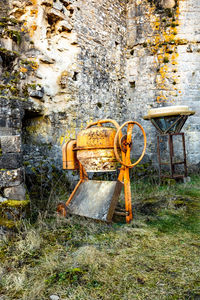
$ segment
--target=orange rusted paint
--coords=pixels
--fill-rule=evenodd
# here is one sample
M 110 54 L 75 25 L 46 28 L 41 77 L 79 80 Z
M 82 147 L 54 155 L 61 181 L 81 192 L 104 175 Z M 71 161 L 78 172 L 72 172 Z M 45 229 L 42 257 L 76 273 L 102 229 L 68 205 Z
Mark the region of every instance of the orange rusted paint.
M 86 172 L 83 166 L 79 163 L 80 179 L 73 191 L 68 199 L 66 203 L 66 206 L 69 205 L 69 204 L 77 190 L 81 183 L 89 179 L 88 178 L 88 177 Z
M 127 167 L 125 168 L 124 181 L 124 185 L 125 201 L 125 205 L 126 209 L 129 213 L 127 217 L 126 215 L 126 222 L 129 223 L 132 219 L 133 218 L 132 213 L 131 193 L 130 183 L 129 168 Z M 134 125 L 133 123 L 129 123 L 128 125 L 127 132 L 126 148 L 126 152 L 125 161 L 126 165 L 131 164 L 130 157 L 131 146 L 132 140 L 132 132 Z
M 62 148 L 63 165 L 63 169 L 74 170 L 79 168 L 79 163 L 76 156 L 76 151 L 74 151 L 74 150 L 76 146 L 76 140 L 70 140 L 70 141 L 64 144 Z
M 57 206 L 57 211 L 58 215 L 65 217 L 67 216 L 67 207 L 65 203 L 59 203 Z
M 125 205 L 125 209 L 128 214 L 126 217 L 126 222 L 128 223 L 133 219 L 132 210 L 131 193 L 130 180 L 129 169 L 133 167 L 140 162 L 144 155 L 146 148 L 146 135 L 143 128 L 139 123 L 133 121 L 130 121 L 126 122 L 119 128 L 115 137 L 114 144 L 114 150 L 116 157 L 116 158 L 122 165 L 118 178 L 121 182 L 124 178 L 124 187 Z M 130 155 L 132 143 L 132 132 L 134 125 L 137 125 L 142 131 L 144 138 L 144 147 L 142 153 L 142 154 L 138 160 L 133 164 L 131 164 Z M 121 153 L 122 159 L 120 159 L 118 152 L 117 144 L 118 140 L 122 142 L 122 134 L 121 129 L 126 125 L 128 125 L 127 131 L 127 135 L 123 137 L 123 147 L 121 147 Z
M 109 123 L 113 124 L 118 131 L 119 127 L 119 124 L 114 120 L 110 119 L 107 119 L 103 120 L 99 120 L 95 122 L 90 123 L 86 128 L 86 129 L 91 127 L 95 125 L 100 126 L 102 126 L 102 124 Z
M 69 204 L 75 193 L 80 185 L 83 181 L 83 179 L 80 179 L 73 191 L 68 199 L 66 203 L 66 206 Z
M 119 128 L 115 136 L 114 145 L 114 151 L 116 158 L 120 164 L 121 164 L 129 168 L 131 168 L 138 164 L 142 159 L 145 153 L 146 149 L 146 134 L 143 128 L 138 122 L 134 121 L 127 121 Z M 130 124 L 134 124 L 138 126 L 141 130 L 143 135 L 144 141 L 144 145 L 142 153 L 138 160 L 134 163 L 133 164 L 125 162 L 122 160 L 121 160 L 119 156 L 117 147 L 118 143 L 118 139 L 122 140 L 121 139 L 121 131 L 124 126 L 129 125 L 130 127 Z M 129 127 L 128 128 L 129 130 Z
M 120 128 L 119 124 L 115 121 L 110 119 L 106 119 L 91 123 L 77 135 L 77 141 L 73 140 L 67 143 L 63 147 L 63 169 L 76 169 L 79 163 L 80 179 L 78 183 L 66 203 L 66 207 L 61 205 L 58 208 L 62 215 L 66 214 L 66 208 L 72 199 L 81 184 L 88 179 L 87 174 L 88 170 L 94 172 L 115 170 L 119 161 L 122 166 L 119 173 L 118 180 L 124 183 L 125 209 L 128 214 L 126 217 L 126 222 L 128 223 L 133 219 L 132 211 L 130 179 L 129 170 L 140 162 L 144 155 L 146 148 L 146 135 L 142 126 L 138 122 L 132 121 L 125 122 Z M 132 132 L 134 125 L 137 125 L 142 131 L 144 139 L 144 145 L 142 153 L 139 159 L 135 163 L 131 163 L 130 157 L 132 142 Z M 122 128 L 127 125 L 127 134 L 122 137 Z M 113 124 L 115 128 L 101 126 L 105 123 L 109 123 Z M 120 149 L 121 155 L 118 154 Z
M 116 129 L 107 127 L 99 126 L 89 127 L 87 129 L 83 130 L 78 134 L 77 139 L 77 157 L 81 164 L 85 167 L 86 171 L 93 171 L 97 172 L 102 171 L 111 171 L 116 170 L 117 165 L 117 161 L 115 157 L 114 150 L 114 140 L 116 133 Z

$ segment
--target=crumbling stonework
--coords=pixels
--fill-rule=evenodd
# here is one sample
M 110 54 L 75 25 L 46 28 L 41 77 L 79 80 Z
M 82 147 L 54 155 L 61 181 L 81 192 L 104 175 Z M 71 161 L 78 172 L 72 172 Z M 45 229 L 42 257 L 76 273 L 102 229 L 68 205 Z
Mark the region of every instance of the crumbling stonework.
M 0 97 L 0 101 L 1 105 L 0 107 L 1 117 L 0 121 L 1 125 L 0 130 L 0 189 L 1 193 L 0 198 L 0 212 L 1 216 L 0 221 L 0 225 L 12 226 L 14 220 L 19 214 L 19 208 L 21 212 L 21 206 L 28 204 L 28 200 L 26 194 L 26 190 L 24 184 L 24 172 L 22 152 L 21 133 L 21 122 L 23 115 L 23 105 L 20 100 L 14 98 Z M 3 219 L 2 216 L 2 208 L 3 210 Z
M 199 148 L 199 125 L 200 121 L 199 114 L 199 75 L 200 63 L 199 59 L 200 25 L 198 21 L 200 16 L 200 4 L 198 0 L 154 1 L 147 0 L 145 1 L 129 1 L 127 8 L 127 73 L 129 84 L 128 92 L 135 114 L 135 118 L 139 120 L 149 108 L 165 105 L 187 105 L 194 110 L 196 110 L 196 114 L 189 119 L 183 129 L 186 134 L 186 143 L 188 163 L 190 170 L 200 163 Z M 148 139 L 147 155 L 155 162 L 156 156 L 155 130 L 149 122 L 142 122 L 146 130 Z
M 60 170 L 62 166 L 61 159 L 61 145 L 70 138 L 74 138 L 77 132 L 89 122 L 97 119 L 114 118 L 120 123 L 131 118 L 143 124 L 147 135 L 148 146 L 145 160 L 156 163 L 155 130 L 150 123 L 142 119 L 149 108 L 165 105 L 188 105 L 197 112 L 183 128 L 186 133 L 188 165 L 192 169 L 200 163 L 199 148 L 199 55 L 200 27 L 199 23 L 200 5 L 198 0 L 101 0 L 97 1 L 87 0 L 45 0 L 17 1 L 5 0 L 0 2 L 0 67 L 1 71 L 0 89 L 3 100 L 0 105 L 1 113 L 0 126 L 4 136 L 8 137 L 18 135 L 22 137 L 23 158 L 20 152 L 14 151 L 3 154 L 10 158 L 6 168 L 16 170 L 25 168 L 27 176 L 36 173 L 41 166 L 48 168 L 46 172 L 48 179 L 54 169 Z M 140 155 L 142 147 L 141 133 L 136 134 L 134 146 L 134 156 Z M 4 160 L 0 159 L 1 165 L 5 164 Z M 16 106 L 11 110 L 11 104 Z M 5 105 L 6 100 L 10 105 Z M 14 118 L 17 111 L 18 117 Z

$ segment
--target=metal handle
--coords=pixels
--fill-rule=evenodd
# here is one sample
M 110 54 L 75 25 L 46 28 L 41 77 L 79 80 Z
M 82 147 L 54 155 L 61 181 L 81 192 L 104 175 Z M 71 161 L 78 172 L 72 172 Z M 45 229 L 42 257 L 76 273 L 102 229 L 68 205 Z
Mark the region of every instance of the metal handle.
M 115 126 L 117 130 L 119 130 L 119 126 L 120 127 L 118 123 L 114 120 L 110 119 L 106 119 L 104 120 L 99 120 L 95 122 L 90 123 L 86 128 L 87 129 L 91 127 L 96 125 L 101 126 L 103 126 L 100 124 L 107 123 L 111 123 Z

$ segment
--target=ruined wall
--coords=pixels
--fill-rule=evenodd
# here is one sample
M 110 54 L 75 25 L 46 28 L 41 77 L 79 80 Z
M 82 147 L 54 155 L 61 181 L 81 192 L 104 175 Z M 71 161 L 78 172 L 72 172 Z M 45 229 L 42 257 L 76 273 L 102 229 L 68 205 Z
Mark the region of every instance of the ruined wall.
M 0 225 L 13 226 L 13 220 L 20 217 L 22 208 L 27 205 L 29 201 L 26 192 L 24 181 L 24 173 L 21 136 L 22 119 L 26 105 L 20 97 L 18 92 L 19 72 L 13 69 L 19 55 L 16 51 L 18 47 L 20 36 L 17 31 L 18 23 L 16 20 L 9 18 L 9 5 L 8 1 L 1 1 L 0 6 L 0 89 Z
M 35 103 L 41 111 L 39 116 L 25 118 L 25 138 L 27 161 L 31 162 L 29 153 L 34 149 L 34 153 L 40 155 L 37 150 L 40 144 L 49 145 L 50 154 L 46 149 L 47 155 L 61 168 L 61 156 L 60 147 L 64 141 L 75 136 L 77 131 L 86 126 L 86 123 L 94 119 L 112 117 L 120 119 L 122 111 L 125 110 L 125 89 L 122 83 L 125 77 L 124 72 L 125 61 L 123 53 L 125 46 L 125 1 L 37 1 L 21 18 L 29 20 L 26 31 L 30 31 L 33 24 L 28 13 L 34 10 L 35 29 L 30 38 L 34 43 L 35 53 L 34 58 L 38 65 L 35 81 L 44 89 L 44 95 Z M 41 161 L 44 153 L 42 149 Z M 30 97 L 36 102 L 35 97 Z
M 193 166 L 198 165 L 200 161 L 199 150 L 199 123 L 200 119 L 199 114 L 199 76 L 200 62 L 199 58 L 200 48 L 200 26 L 199 22 L 200 14 L 200 2 L 196 0 L 164 0 L 160 1 L 152 0 L 136 1 L 129 1 L 127 8 L 127 71 L 129 86 L 128 92 L 135 114 L 137 120 L 146 113 L 150 107 L 154 107 L 170 105 L 187 105 L 196 111 L 195 115 L 190 117 L 183 129 L 186 134 L 186 140 L 188 164 L 191 171 Z M 146 130 L 148 138 L 148 146 L 147 153 L 152 160 L 156 162 L 156 157 L 155 130 L 150 122 L 144 121 L 143 124 Z
M 37 180 L 37 174 L 42 166 L 43 172 L 39 179 L 46 177 L 50 181 L 52 175 L 62 168 L 61 153 L 61 145 L 70 138 L 74 138 L 77 132 L 93 119 L 114 118 L 120 123 L 132 118 L 143 125 L 147 133 L 148 147 L 144 161 L 156 162 L 155 130 L 150 123 L 141 119 L 150 107 L 181 104 L 188 105 L 198 112 L 185 125 L 189 167 L 200 164 L 199 147 L 199 107 L 198 103 L 199 81 L 199 43 L 200 27 L 199 23 L 200 5 L 198 0 L 111 0 L 107 1 L 77 0 L 47 0 L 15 1 L 0 1 L 1 8 L 0 23 L 0 91 L 4 101 L 0 103 L 1 112 L 1 123 L 5 131 L 12 128 L 11 136 L 20 135 L 23 141 L 23 160 L 20 155 L 18 167 L 23 169 L 22 163 L 26 170 L 27 177 L 35 176 L 29 183 L 33 185 Z M 141 154 L 142 143 L 141 134 L 137 133 L 134 140 L 134 156 Z M 14 123 L 9 123 L 13 118 L 19 122 L 16 132 Z
M 92 120 L 103 118 L 114 118 L 119 121 L 125 117 L 126 110 L 125 61 L 124 51 L 126 44 L 125 38 L 126 22 L 126 1 L 77 1 L 73 0 L 65 1 L 37 0 L 39 1 L 9 1 L 9 19 L 3 20 L 1 38 L 3 49 L 1 53 L 6 52 L 5 57 L 13 56 L 9 64 L 9 71 L 5 62 L 1 79 L 1 94 L 6 97 L 19 97 L 25 104 L 22 121 L 23 161 L 28 177 L 37 173 L 41 167 L 45 170 L 48 180 L 50 179 L 53 169 L 62 169 L 61 152 L 61 145 L 70 138 L 75 137 L 77 131 L 84 127 Z

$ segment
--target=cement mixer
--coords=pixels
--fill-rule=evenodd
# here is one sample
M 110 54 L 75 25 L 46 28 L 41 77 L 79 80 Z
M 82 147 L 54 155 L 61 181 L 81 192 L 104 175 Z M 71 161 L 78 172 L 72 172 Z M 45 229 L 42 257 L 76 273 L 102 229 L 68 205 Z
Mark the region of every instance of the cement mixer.
M 57 212 L 66 218 L 67 213 L 79 215 L 107 222 L 112 222 L 113 214 L 125 216 L 127 224 L 133 219 L 132 210 L 131 193 L 130 180 L 130 169 L 137 165 L 142 159 L 145 153 L 146 147 L 146 135 L 144 129 L 138 122 L 132 121 L 127 121 L 121 127 L 115 120 L 109 119 L 90 123 L 86 128 L 78 133 L 76 140 L 71 140 L 64 145 L 62 149 L 63 161 L 63 169 L 70 170 L 75 170 L 79 169 L 80 179 L 66 203 L 59 203 L 57 207 Z M 138 126 L 143 135 L 144 143 L 142 154 L 136 162 L 132 163 L 130 157 L 132 145 L 132 133 L 134 126 Z M 117 181 L 111 181 L 89 180 L 87 172 L 108 172 L 115 171 L 120 163 L 121 166 Z M 122 189 L 124 186 L 125 209 L 116 210 L 116 206 Z M 127 127 L 126 134 L 122 135 L 122 130 Z M 103 126 L 106 124 L 109 124 L 113 127 Z

